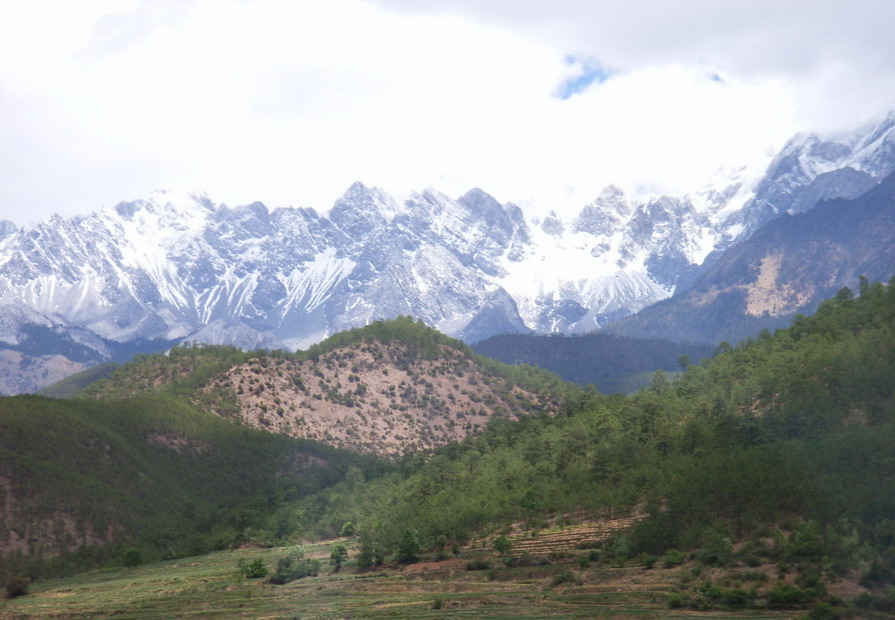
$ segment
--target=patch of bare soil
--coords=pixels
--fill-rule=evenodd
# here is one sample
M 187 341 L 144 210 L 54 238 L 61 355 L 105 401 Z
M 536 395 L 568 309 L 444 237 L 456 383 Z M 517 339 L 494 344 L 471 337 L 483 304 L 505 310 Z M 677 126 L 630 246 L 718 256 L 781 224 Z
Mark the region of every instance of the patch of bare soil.
M 812 297 L 813 291 L 798 291 L 793 283 L 779 282 L 779 273 L 783 257 L 782 253 L 766 255 L 759 264 L 759 272 L 754 283 L 746 286 L 746 314 L 753 316 L 761 316 L 765 314 L 772 316 L 781 316 L 789 313 L 805 304 Z

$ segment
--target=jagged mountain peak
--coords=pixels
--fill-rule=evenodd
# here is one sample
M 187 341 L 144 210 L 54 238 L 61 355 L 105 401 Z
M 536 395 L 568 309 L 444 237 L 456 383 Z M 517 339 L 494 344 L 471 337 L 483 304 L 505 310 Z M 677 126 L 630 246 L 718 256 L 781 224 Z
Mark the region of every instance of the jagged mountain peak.
M 18 229 L 15 223 L 11 221 L 7 220 L 0 220 L 0 240 L 16 232 Z
M 551 210 L 546 217 L 543 218 L 540 227 L 542 231 L 551 236 L 561 236 L 565 231 L 565 226 L 561 220 L 557 215 L 556 212 Z
M 695 279 L 691 287 L 670 299 L 607 328 L 612 333 L 653 337 L 661 335 L 683 341 L 736 341 L 755 334 L 762 328 L 773 329 L 786 324 L 795 313 L 811 314 L 822 300 L 832 296 L 843 286 L 854 287 L 862 275 L 873 281 L 885 281 L 891 277 L 895 263 L 895 172 L 856 198 L 826 200 L 801 213 L 781 215 L 762 226 L 750 237 L 726 250 Z M 827 173 L 833 178 L 841 176 L 843 171 Z
M 492 196 L 480 188 L 478 187 L 474 187 L 461 196 L 457 201 L 471 209 L 479 210 L 481 207 L 476 208 L 479 204 L 494 205 L 499 205 L 500 203 Z
M 465 207 L 472 213 L 478 215 L 487 220 L 496 220 L 506 217 L 504 207 L 491 195 L 477 187 L 470 190 L 465 194 L 456 200 L 457 202 Z
M 865 132 L 865 137 L 859 146 L 864 147 L 878 143 L 885 140 L 892 141 L 895 130 L 895 110 L 889 112 L 886 116 L 877 122 L 869 123 L 868 128 Z
M 652 196 L 643 202 L 636 208 L 635 213 L 647 213 L 651 217 L 659 221 L 668 221 L 672 219 L 678 219 L 688 216 L 697 216 L 697 213 L 689 199 L 665 195 Z
M 597 198 L 593 201 L 592 205 L 613 209 L 619 213 L 626 213 L 630 212 L 631 207 L 626 194 L 623 190 L 614 184 L 610 184 L 603 189 Z
M 349 235 L 354 236 L 362 235 L 372 229 L 379 228 L 387 224 L 402 210 L 393 199 L 379 188 L 367 186 L 356 180 L 334 204 L 328 213 L 329 220 Z
M 824 135 L 817 133 L 803 133 L 792 137 L 770 163 L 763 177 L 754 183 L 751 195 L 740 209 L 723 210 L 726 217 L 721 223 L 723 244 L 717 249 L 723 250 L 736 240 L 747 238 L 761 226 L 783 213 L 799 213 L 814 206 L 818 201 L 836 198 L 854 199 L 861 195 L 875 183 L 895 170 L 895 112 L 866 124 L 853 131 L 843 131 Z
M 467 208 L 472 215 L 474 219 L 484 224 L 486 228 L 500 235 L 503 239 L 508 240 L 516 234 L 524 241 L 529 241 L 529 232 L 520 208 L 510 203 L 503 205 L 492 196 L 479 188 L 474 188 L 456 200 L 459 204 Z
M 214 212 L 217 206 L 204 192 L 180 192 L 169 190 L 157 190 L 150 193 L 148 198 L 122 202 L 111 208 L 121 218 L 131 220 L 141 214 L 155 214 L 159 215 L 168 214 L 187 216 L 197 213 Z
M 254 220 L 267 224 L 270 224 L 271 211 L 261 202 L 257 201 L 247 205 L 241 205 L 233 207 L 222 205 L 215 211 L 213 219 L 217 221 L 230 220 L 235 220 L 243 222 Z
M 878 179 L 887 175 L 895 165 L 891 157 L 895 149 L 895 110 L 881 119 L 868 122 L 856 130 L 839 132 L 829 135 L 822 135 L 816 132 L 797 134 L 785 144 L 770 166 L 767 177 L 762 183 L 763 187 L 788 171 L 788 167 L 799 165 L 803 173 L 811 177 L 836 169 L 847 167 L 866 172 Z
M 611 235 L 615 228 L 632 214 L 632 206 L 629 202 L 623 190 L 614 185 L 608 185 L 595 200 L 584 207 L 574 221 L 572 227 L 574 231 L 589 233 L 593 235 Z

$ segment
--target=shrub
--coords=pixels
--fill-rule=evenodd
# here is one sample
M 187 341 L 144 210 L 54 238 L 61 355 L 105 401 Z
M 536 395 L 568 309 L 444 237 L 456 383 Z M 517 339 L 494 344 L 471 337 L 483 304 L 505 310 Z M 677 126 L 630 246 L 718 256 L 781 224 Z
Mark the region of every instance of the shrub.
M 579 579 L 573 571 L 569 569 L 566 569 L 554 576 L 552 582 L 552 586 L 557 586 L 568 583 L 575 584 L 579 583 Z
M 737 609 L 745 607 L 749 601 L 750 596 L 748 592 L 740 587 L 725 591 L 724 597 L 726 605 L 732 609 Z
M 28 588 L 30 584 L 30 580 L 23 577 L 11 577 L 6 583 L 6 593 L 7 598 L 11 599 L 28 594 Z
M 346 547 L 341 544 L 337 544 L 333 549 L 330 556 L 330 560 L 334 568 L 334 572 L 339 572 L 343 561 L 347 558 L 348 554 Z
M 607 556 L 612 562 L 622 564 L 630 557 L 630 550 L 629 537 L 622 535 L 615 535 L 606 543 L 603 548 Z
M 512 543 L 505 535 L 501 535 L 494 539 L 493 545 L 494 549 L 502 555 L 506 555 L 512 548 Z
M 447 545 L 447 537 L 443 534 L 436 536 L 433 545 L 433 549 L 437 552 L 442 552 L 446 549 Z
M 398 547 L 397 560 L 399 563 L 408 564 L 414 563 L 418 561 L 418 556 L 420 549 L 419 537 L 415 530 L 406 530 L 403 535 Z
M 122 557 L 122 560 L 125 566 L 130 567 L 135 567 L 140 565 L 143 561 L 140 549 L 136 547 L 126 549 Z
M 351 537 L 355 535 L 355 527 L 353 523 L 349 521 L 350 522 L 345 522 L 341 528 L 340 533 L 341 537 Z
M 306 559 L 303 552 L 299 549 L 293 549 L 285 558 L 281 558 L 278 562 L 276 571 L 273 576 L 269 579 L 270 583 L 280 585 L 284 584 L 309 576 L 314 576 L 319 573 L 321 566 L 321 562 L 316 559 Z
M 466 565 L 466 571 L 486 570 L 491 568 L 490 563 L 482 559 L 470 560 Z
M 837 620 L 840 616 L 833 607 L 833 606 L 826 602 L 819 602 L 815 607 L 810 610 L 807 616 L 809 620 Z
M 384 554 L 379 544 L 373 540 L 372 536 L 365 532 L 362 532 L 360 538 L 360 545 L 356 560 L 358 569 L 364 570 L 368 569 L 375 565 L 381 565 L 384 561 Z
M 668 607 L 671 609 L 678 609 L 684 607 L 686 603 L 683 597 L 678 593 L 672 593 L 668 599 Z
M 252 579 L 265 577 L 268 573 L 267 568 L 262 560 L 258 558 L 247 564 L 242 558 L 238 561 L 237 566 L 241 574 L 246 578 Z
M 681 565 L 686 561 L 686 555 L 678 550 L 672 549 L 666 552 L 662 559 L 663 567 L 669 568 Z
M 786 582 L 780 582 L 768 593 L 768 606 L 772 608 L 783 608 L 796 606 L 805 602 L 805 593 L 800 589 Z
M 504 565 L 509 568 L 527 567 L 539 565 L 539 559 L 527 553 L 526 552 L 523 556 L 507 557 L 504 561 Z
M 731 539 L 722 532 L 718 531 L 711 531 L 704 536 L 702 545 L 697 554 L 699 561 L 705 565 L 712 565 L 725 566 L 730 564 L 733 549 Z

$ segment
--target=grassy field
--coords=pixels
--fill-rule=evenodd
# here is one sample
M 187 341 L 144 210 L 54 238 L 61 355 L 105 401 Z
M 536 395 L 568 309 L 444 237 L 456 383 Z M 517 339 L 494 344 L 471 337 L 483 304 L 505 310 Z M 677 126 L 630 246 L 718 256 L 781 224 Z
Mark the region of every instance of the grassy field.
M 325 562 L 322 574 L 279 586 L 240 576 L 236 562 L 262 559 L 270 571 L 289 549 L 252 549 L 230 551 L 128 568 L 112 569 L 34 584 L 26 597 L 0 601 L 0 617 L 5 618 L 250 618 L 441 618 L 445 617 L 514 618 L 580 617 L 585 618 L 794 618 L 803 613 L 778 611 L 702 612 L 668 609 L 668 596 L 680 579 L 680 569 L 629 567 L 584 566 L 572 555 L 550 564 L 507 568 L 490 554 L 466 554 L 439 562 L 426 561 L 408 566 L 393 566 L 358 574 L 350 561 L 338 574 Z M 308 557 L 328 558 L 332 542 L 303 547 Z M 495 569 L 468 571 L 466 563 L 475 558 L 489 560 Z M 562 573 L 572 581 L 554 585 Z

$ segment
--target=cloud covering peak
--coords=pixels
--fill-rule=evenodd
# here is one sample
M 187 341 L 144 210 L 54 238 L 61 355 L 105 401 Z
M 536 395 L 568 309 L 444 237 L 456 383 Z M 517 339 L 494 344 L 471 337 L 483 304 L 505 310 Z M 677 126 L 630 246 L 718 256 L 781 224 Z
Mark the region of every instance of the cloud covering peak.
M 570 0 L 551 2 L 350 0 L 310 1 L 97 1 L 5 3 L 0 7 L 0 217 L 24 223 L 53 212 L 84 212 L 163 187 L 199 187 L 232 203 L 329 207 L 351 182 L 359 178 L 398 194 L 429 185 L 456 196 L 477 185 L 498 197 L 543 212 L 581 207 L 612 182 L 632 193 L 693 191 L 719 168 L 766 158 L 796 131 L 848 127 L 895 107 L 895 43 L 886 31 L 895 20 L 894 3 L 868 0 L 849 2 L 593 2 Z

